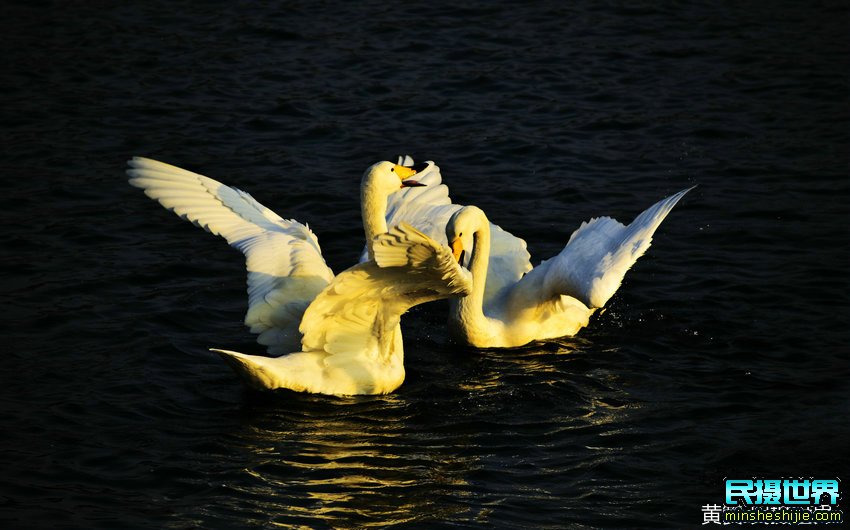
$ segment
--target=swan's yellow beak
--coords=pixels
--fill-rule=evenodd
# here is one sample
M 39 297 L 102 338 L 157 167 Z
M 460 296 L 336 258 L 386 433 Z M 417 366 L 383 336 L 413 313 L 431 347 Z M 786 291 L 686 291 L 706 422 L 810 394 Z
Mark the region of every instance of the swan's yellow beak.
M 417 173 L 417 171 L 411 167 L 409 167 L 398 165 L 394 165 L 393 170 L 398 176 L 402 180 L 408 179 Z
M 451 243 L 451 247 L 453 255 L 457 262 L 459 263 L 464 249 L 462 243 L 461 239 L 459 237 L 454 239 Z
M 411 177 L 426 168 L 427 168 L 427 164 L 422 164 L 421 167 L 408 167 L 395 164 L 393 168 L 394 173 L 401 179 L 401 187 L 419 187 L 427 185 L 414 180 L 410 180 Z

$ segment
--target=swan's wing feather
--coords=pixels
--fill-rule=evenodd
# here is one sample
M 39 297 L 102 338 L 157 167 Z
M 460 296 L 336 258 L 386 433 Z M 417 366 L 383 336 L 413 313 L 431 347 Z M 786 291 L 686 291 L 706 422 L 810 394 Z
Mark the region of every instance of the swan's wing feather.
M 434 291 L 436 296 L 441 298 L 451 296 L 464 296 L 471 292 L 472 284 L 471 274 L 454 259 L 451 249 L 433 239 L 409 224 L 401 223 L 384 234 L 377 236 L 374 246 L 376 262 L 382 269 L 403 275 L 406 301 L 409 307 L 434 299 L 433 295 L 421 294 L 427 290 Z
M 334 364 L 345 363 L 346 356 L 381 355 L 393 340 L 393 334 L 402 314 L 411 307 L 425 302 L 453 296 L 466 296 L 471 290 L 471 275 L 455 261 L 450 250 L 409 225 L 402 225 L 391 229 L 388 233 L 377 236 L 374 247 L 376 260 L 359 264 L 339 274 L 306 310 L 301 325 L 303 351 L 325 351 L 333 355 L 325 361 Z
M 306 307 L 334 276 L 322 257 L 317 237 L 307 227 L 293 220 L 285 220 L 244 192 L 207 177 L 164 163 L 141 157 L 135 157 L 128 162 L 130 167 L 127 171 L 130 184 L 143 189 L 146 195 L 195 225 L 223 238 L 231 245 L 245 254 L 248 274 L 249 308 L 244 322 L 258 335 L 258 342 L 267 346 L 270 353 L 284 353 L 297 347 L 299 337 L 298 325 Z
M 628 227 L 609 217 L 594 218 L 582 224 L 571 236 L 563 251 L 555 257 L 542 263 L 516 286 L 522 290 L 522 284 L 536 285 L 540 300 L 557 298 L 561 295 L 571 296 L 591 308 L 603 307 L 619 287 L 627 271 L 650 246 L 653 234 L 671 210 L 691 188 L 675 194 L 655 204 L 643 212 Z
M 445 229 L 451 216 L 464 205 L 453 204 L 449 195 L 449 188 L 443 184 L 439 166 L 428 160 L 428 167 L 416 174 L 415 179 L 427 186 L 408 188 L 389 196 L 386 217 L 388 226 L 396 226 L 404 222 L 409 224 L 441 244 L 447 244 Z M 525 241 L 506 231 L 497 225 L 490 223 L 491 233 L 491 247 L 484 298 L 485 304 L 507 286 L 515 284 L 524 274 L 532 269 L 530 258 Z M 399 163 L 403 165 L 412 165 L 413 161 L 410 156 L 399 157 Z M 365 248 L 359 261 L 369 259 Z

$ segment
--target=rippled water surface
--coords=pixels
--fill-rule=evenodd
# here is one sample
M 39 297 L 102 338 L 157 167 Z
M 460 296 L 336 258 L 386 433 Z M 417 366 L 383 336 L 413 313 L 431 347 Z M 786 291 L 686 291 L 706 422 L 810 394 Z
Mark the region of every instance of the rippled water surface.
M 643 4 L 573 3 L 394 5 L 380 2 L 50 3 L 8 2 L 0 10 L 6 45 L 2 90 L 3 335 L 0 518 L 6 528 L 352 528 L 394 526 L 409 528 L 689 528 L 702 523 L 701 505 L 723 501 L 722 477 L 839 476 L 848 480 L 848 282 L 850 209 L 846 8 L 838 2 L 747 2 Z M 186 167 L 248 191 L 282 216 L 310 223 L 335 272 L 354 264 L 362 241 L 358 200 L 359 176 L 370 163 L 402 153 L 438 162 L 455 201 L 483 207 L 492 220 L 528 241 L 535 263 L 558 252 L 580 222 L 601 214 L 628 221 L 644 208 L 675 191 L 698 184 L 670 215 L 607 309 L 576 337 L 508 351 L 474 351 L 446 341 L 443 303 L 417 307 L 403 318 L 408 379 L 390 396 L 342 399 L 286 393 L 250 394 L 208 346 L 261 352 L 241 322 L 246 305 L 243 258 L 221 241 L 181 221 L 125 183 L 124 160 L 141 154 Z

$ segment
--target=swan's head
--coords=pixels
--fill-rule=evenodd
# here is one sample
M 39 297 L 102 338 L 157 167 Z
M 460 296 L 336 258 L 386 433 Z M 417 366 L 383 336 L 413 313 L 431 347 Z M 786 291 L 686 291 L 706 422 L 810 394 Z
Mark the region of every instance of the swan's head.
M 481 227 L 483 222 L 487 222 L 486 217 L 482 210 L 474 206 L 466 206 L 455 212 L 451 217 L 446 226 L 446 236 L 455 258 L 461 265 L 466 266 L 466 261 L 464 258 L 469 256 L 472 252 L 474 243 L 473 236 Z
M 426 163 L 412 167 L 408 167 L 386 161 L 381 161 L 368 168 L 364 174 L 361 184 L 362 188 L 368 188 L 382 194 L 387 196 L 406 187 L 410 187 L 425 186 L 425 185 L 411 178 L 419 172 L 428 167 Z

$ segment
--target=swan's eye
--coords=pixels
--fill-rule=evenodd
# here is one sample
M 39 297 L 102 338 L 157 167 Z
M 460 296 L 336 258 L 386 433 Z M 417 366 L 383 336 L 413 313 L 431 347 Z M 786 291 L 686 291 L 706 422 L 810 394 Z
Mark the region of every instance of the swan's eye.
M 458 235 L 458 237 L 462 237 L 463 235 L 463 234 L 461 231 Z
M 394 172 L 394 167 L 392 167 L 391 170 L 391 172 Z

